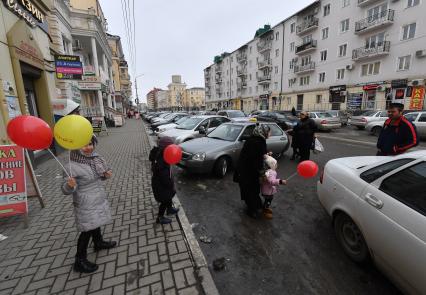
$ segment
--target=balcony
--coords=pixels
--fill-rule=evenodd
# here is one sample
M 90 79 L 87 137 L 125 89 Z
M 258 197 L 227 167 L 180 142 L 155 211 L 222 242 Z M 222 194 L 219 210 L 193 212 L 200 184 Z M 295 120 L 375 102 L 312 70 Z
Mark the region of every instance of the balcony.
M 236 58 L 238 63 L 245 63 L 247 60 L 247 54 L 245 53 L 241 53 L 237 54 Z
M 315 50 L 317 47 L 317 40 L 311 40 L 298 46 L 296 46 L 295 53 L 298 54 L 302 54 Z
M 257 79 L 259 84 L 269 84 L 271 80 L 271 75 L 270 74 L 266 75 L 258 76 L 258 78 Z
M 215 70 L 216 73 L 221 73 L 222 71 L 222 66 L 220 65 L 216 65 Z
M 257 48 L 259 53 L 263 53 L 264 52 L 272 49 L 272 42 L 270 41 L 261 41 L 257 43 Z
M 220 77 L 216 77 L 216 81 L 215 79 L 216 84 L 221 84 L 223 81 L 224 80 Z
M 374 3 L 379 2 L 379 0 L 358 0 L 358 6 L 360 7 L 364 7 Z
M 297 74 L 302 74 L 314 71 L 316 66 L 315 62 L 310 62 L 310 63 L 303 65 L 295 65 L 294 68 L 294 73 Z
M 237 88 L 239 88 L 243 89 L 247 88 L 247 82 L 245 81 L 241 82 L 237 82 Z
M 268 67 L 272 67 L 272 60 L 270 59 L 262 61 L 260 61 L 258 63 L 258 69 L 261 70 Z
M 356 61 L 361 60 L 383 56 L 388 55 L 390 51 L 390 41 L 386 41 L 381 45 L 376 46 L 372 48 L 369 48 L 363 47 L 356 49 L 354 49 L 352 53 L 352 60 Z
M 306 21 L 297 26 L 296 33 L 296 34 L 300 36 L 301 35 L 312 31 L 318 28 L 319 24 L 319 19 L 315 17 L 308 21 Z
M 381 12 L 377 14 L 373 15 L 355 23 L 355 34 L 361 34 L 369 32 L 378 28 L 380 28 L 393 24 L 395 11 L 390 9 Z
M 237 69 L 237 76 L 239 77 L 248 75 L 247 74 L 247 69 L 245 68 L 241 68 L 243 69 Z

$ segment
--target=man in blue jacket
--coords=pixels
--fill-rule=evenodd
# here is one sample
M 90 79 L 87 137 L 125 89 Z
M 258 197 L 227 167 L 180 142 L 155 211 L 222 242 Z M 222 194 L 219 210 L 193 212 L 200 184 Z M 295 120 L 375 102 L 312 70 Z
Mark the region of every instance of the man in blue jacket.
M 388 109 L 388 113 L 389 119 L 386 120 L 383 127 L 378 140 L 377 145 L 378 150 L 377 155 L 382 156 L 398 155 L 404 153 L 409 149 L 417 145 L 418 143 L 418 138 L 415 126 L 404 117 L 403 114 L 404 105 L 399 103 L 391 103 Z

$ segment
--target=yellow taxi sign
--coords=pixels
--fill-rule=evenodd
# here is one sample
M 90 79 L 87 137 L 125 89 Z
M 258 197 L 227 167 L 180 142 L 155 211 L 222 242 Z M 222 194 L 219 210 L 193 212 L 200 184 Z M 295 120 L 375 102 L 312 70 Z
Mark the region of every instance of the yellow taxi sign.
M 253 117 L 254 118 L 250 118 L 249 121 L 250 122 L 257 122 L 257 118 Z

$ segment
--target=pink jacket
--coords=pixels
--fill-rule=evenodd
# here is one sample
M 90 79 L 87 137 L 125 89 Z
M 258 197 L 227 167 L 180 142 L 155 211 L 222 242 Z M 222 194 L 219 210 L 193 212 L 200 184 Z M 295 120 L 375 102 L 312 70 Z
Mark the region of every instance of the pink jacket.
M 265 181 L 262 183 L 261 188 L 262 195 L 266 195 L 270 196 L 274 195 L 277 191 L 276 185 L 277 187 L 280 183 L 280 179 L 277 179 L 277 172 L 271 169 L 270 169 L 265 172 L 266 177 Z

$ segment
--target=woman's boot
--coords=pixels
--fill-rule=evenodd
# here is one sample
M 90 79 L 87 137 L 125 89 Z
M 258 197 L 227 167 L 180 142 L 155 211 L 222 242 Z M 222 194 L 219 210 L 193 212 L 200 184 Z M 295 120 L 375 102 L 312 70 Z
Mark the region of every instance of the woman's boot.
M 98 265 L 87 260 L 87 248 L 89 243 L 90 235 L 88 232 L 84 232 L 80 234 L 77 245 L 77 251 L 75 259 L 74 268 L 76 272 L 86 273 L 90 273 L 94 272 L 98 269 Z
M 93 235 L 94 249 L 96 252 L 101 250 L 114 248 L 117 244 L 117 242 L 113 241 L 104 241 L 102 236 L 100 228 L 98 228 L 93 231 Z

